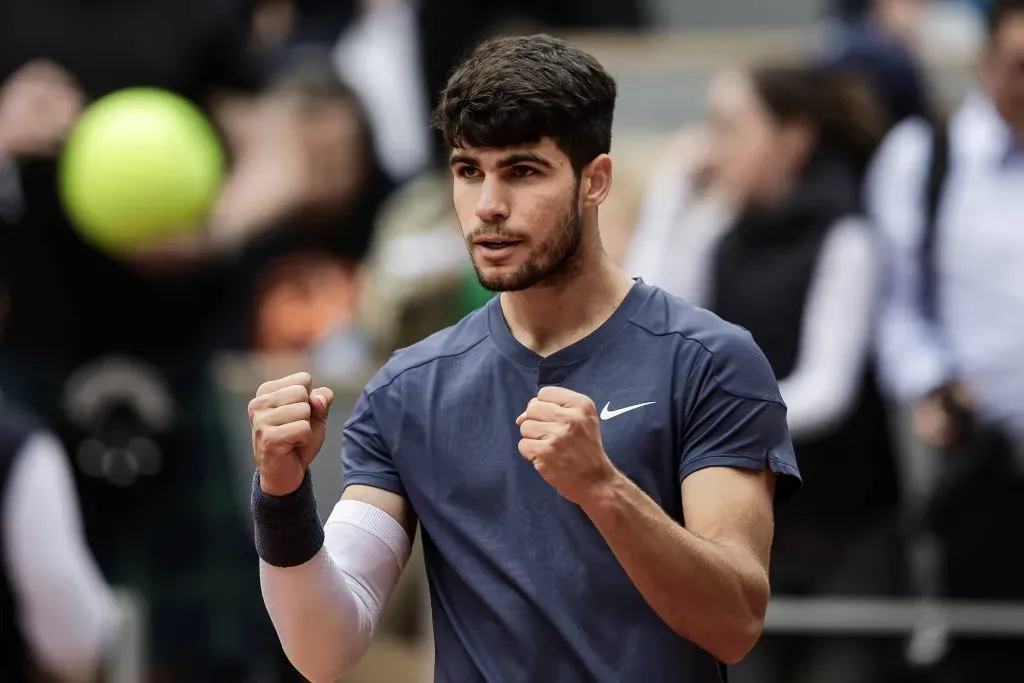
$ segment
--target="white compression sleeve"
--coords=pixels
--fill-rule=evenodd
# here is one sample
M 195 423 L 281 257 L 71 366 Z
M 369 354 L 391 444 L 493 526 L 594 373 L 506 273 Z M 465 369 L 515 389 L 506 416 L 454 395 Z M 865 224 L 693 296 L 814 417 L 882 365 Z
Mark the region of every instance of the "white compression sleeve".
M 336 505 L 325 526 L 325 545 L 312 559 L 298 566 L 282 568 L 260 561 L 261 586 L 265 604 L 289 660 L 312 683 L 331 683 L 344 675 L 365 654 L 387 599 L 396 584 L 411 553 L 411 541 L 398 522 L 379 509 L 359 501 L 343 500 Z

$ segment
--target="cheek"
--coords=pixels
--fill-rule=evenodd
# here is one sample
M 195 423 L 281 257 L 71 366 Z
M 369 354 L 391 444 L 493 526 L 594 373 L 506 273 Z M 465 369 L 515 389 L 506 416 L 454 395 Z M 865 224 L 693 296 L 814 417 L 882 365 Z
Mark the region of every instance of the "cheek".
M 479 187 L 455 180 L 453 186 L 453 201 L 455 210 L 461 224 L 465 232 L 471 231 L 479 220 L 474 217 L 479 197 Z
M 554 231 L 561 229 L 561 225 L 571 207 L 570 194 L 551 188 L 523 188 L 517 192 L 513 204 L 510 223 L 514 229 L 534 237 L 535 241 L 542 241 Z

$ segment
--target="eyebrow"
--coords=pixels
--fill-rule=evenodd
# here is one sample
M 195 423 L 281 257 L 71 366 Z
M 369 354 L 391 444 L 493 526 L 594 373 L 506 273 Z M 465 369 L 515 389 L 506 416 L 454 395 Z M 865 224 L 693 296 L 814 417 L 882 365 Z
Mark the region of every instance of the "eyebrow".
M 553 168 L 552 163 L 543 157 L 533 152 L 519 152 L 510 154 L 499 161 L 496 165 L 500 168 L 506 168 L 514 166 L 521 163 L 531 163 L 548 168 Z M 453 166 L 460 163 L 470 166 L 479 166 L 478 160 L 474 156 L 460 153 L 453 153 L 449 159 L 449 164 Z

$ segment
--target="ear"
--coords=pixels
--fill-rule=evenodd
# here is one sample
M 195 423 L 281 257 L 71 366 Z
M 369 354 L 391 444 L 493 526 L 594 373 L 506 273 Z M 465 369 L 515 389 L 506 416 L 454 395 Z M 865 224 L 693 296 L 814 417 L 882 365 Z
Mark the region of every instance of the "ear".
M 611 157 L 606 154 L 601 154 L 588 164 L 582 171 L 580 183 L 582 204 L 583 208 L 595 208 L 601 205 L 607 197 L 611 189 L 613 176 L 613 166 Z

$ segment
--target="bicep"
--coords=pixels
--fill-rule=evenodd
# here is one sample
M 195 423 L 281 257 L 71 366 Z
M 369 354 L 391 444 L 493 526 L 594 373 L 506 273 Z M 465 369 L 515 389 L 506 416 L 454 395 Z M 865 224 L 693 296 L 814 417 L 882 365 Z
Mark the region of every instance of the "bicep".
M 697 536 L 755 560 L 767 572 L 774 530 L 773 504 L 776 477 L 769 469 L 753 470 L 724 467 L 710 467 L 695 472 L 684 479 L 681 485 L 683 517 L 686 529 Z
M 411 542 L 415 537 L 417 519 L 412 507 L 406 498 L 390 491 L 365 485 L 354 484 L 347 487 L 340 500 L 353 500 L 367 504 L 381 511 L 397 522 L 405 532 Z

